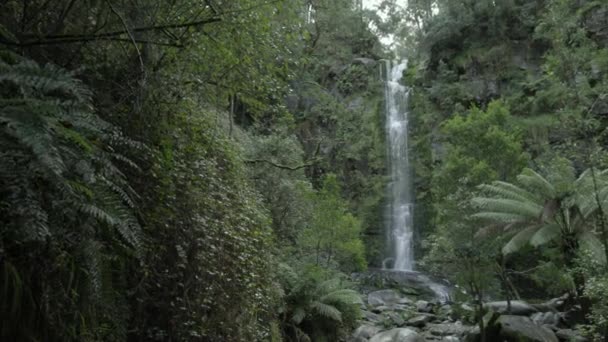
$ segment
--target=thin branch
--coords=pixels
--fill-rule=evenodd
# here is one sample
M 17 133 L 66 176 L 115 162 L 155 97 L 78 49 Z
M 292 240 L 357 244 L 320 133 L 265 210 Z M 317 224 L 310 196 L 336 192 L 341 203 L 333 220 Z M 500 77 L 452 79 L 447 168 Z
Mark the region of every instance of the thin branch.
M 292 171 L 296 171 L 310 166 L 312 166 L 320 159 L 314 159 L 306 162 L 300 165 L 295 166 L 291 166 L 279 164 L 269 160 L 263 159 L 255 159 L 251 160 L 244 160 L 244 162 L 249 164 L 264 163 L 268 164 L 276 168 Z
M 113 13 L 118 17 L 122 24 L 125 29 L 125 31 L 129 37 L 137 53 L 140 64 L 141 70 L 145 81 L 146 77 L 146 72 L 144 62 L 138 45 L 133 35 L 129 30 L 129 28 L 125 20 L 122 16 L 114 7 L 109 0 L 106 0 L 106 2 L 110 8 Z
M 18 43 L 9 41 L 0 37 L 0 44 L 19 46 L 23 47 L 27 46 L 57 44 L 90 41 L 97 40 L 103 40 L 112 37 L 117 37 L 128 33 L 128 31 L 122 30 L 96 34 L 74 34 L 52 35 L 46 36 L 36 40 L 26 41 L 22 43 Z M 217 17 L 179 24 L 172 24 L 153 26 L 131 28 L 130 32 L 141 32 L 154 31 L 175 28 L 181 28 L 194 27 L 221 21 L 221 18 Z

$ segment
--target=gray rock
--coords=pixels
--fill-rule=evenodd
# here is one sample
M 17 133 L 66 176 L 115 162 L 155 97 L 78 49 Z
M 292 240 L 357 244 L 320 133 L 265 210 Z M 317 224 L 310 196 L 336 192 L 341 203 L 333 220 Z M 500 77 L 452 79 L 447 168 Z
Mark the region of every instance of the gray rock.
M 381 290 L 372 292 L 368 294 L 368 304 L 372 306 L 378 306 L 395 304 L 402 298 L 397 291 L 388 289 L 389 290 Z
M 381 329 L 378 327 L 370 325 L 362 325 L 356 329 L 352 336 L 354 341 L 367 341 L 372 337 L 380 332 Z
M 588 340 L 577 332 L 571 329 L 558 329 L 555 333 L 556 335 L 560 341 L 569 342 L 587 342 Z
M 538 312 L 538 310 L 529 304 L 523 301 L 511 301 L 510 315 L 517 315 L 526 316 Z M 507 301 L 498 301 L 494 302 L 484 303 L 484 309 L 489 309 L 502 314 L 504 313 L 508 313 L 508 306 Z
M 380 316 L 379 315 L 369 311 L 362 311 L 364 318 L 364 320 L 369 321 L 375 323 L 379 322 L 382 320 Z
M 442 339 L 442 342 L 460 342 L 460 339 L 458 337 L 452 336 L 447 336 Z
M 469 305 L 465 303 L 461 304 L 460 306 L 462 310 L 470 312 L 474 312 L 475 311 L 474 308 Z
M 442 305 L 436 313 L 440 316 L 447 318 L 453 321 L 456 319 L 456 315 L 451 305 Z
M 352 63 L 355 64 L 361 64 L 365 66 L 373 66 L 376 64 L 376 60 L 368 58 L 360 57 L 358 58 L 354 58 Z
M 560 317 L 559 313 L 549 312 L 538 312 L 540 313 L 535 313 L 530 316 L 533 322 L 538 325 L 545 325 L 558 326 L 560 322 Z
M 404 298 L 400 298 L 397 302 L 397 304 L 409 305 L 413 305 L 415 303 L 412 300 L 406 297 L 402 297 Z
M 398 304 L 396 304 L 391 307 L 396 311 L 400 311 L 401 312 L 410 310 L 410 307 L 406 305 Z
M 372 337 L 368 342 L 424 342 L 424 340 L 418 333 L 411 329 L 407 328 L 397 328 L 382 332 Z
M 475 326 L 477 327 L 473 327 L 464 334 L 464 336 L 463 340 L 466 342 L 476 342 L 480 340 L 480 331 L 479 327 Z
M 415 305 L 417 310 L 421 312 L 425 312 L 427 313 L 431 312 L 433 308 L 433 304 L 429 302 L 422 300 L 420 300 L 415 303 Z
M 392 311 L 393 309 L 394 308 L 389 306 L 383 305 L 382 306 L 378 306 L 371 309 L 373 311 L 371 312 L 380 313 L 388 311 Z
M 500 330 L 500 338 L 508 341 L 529 342 L 558 342 L 558 339 L 553 331 L 543 326 L 536 325 L 529 317 L 518 316 L 514 315 L 503 315 L 498 318 L 497 324 Z
M 431 320 L 431 316 L 425 315 L 419 315 L 421 316 L 416 316 L 406 321 L 406 325 L 422 328 L 423 327 Z
M 430 334 L 437 336 L 452 336 L 463 337 L 473 329 L 472 327 L 466 326 L 459 322 L 454 323 L 429 324 L 428 323 L 427 327 Z
M 388 316 L 391 320 L 396 326 L 403 326 L 405 323 L 405 321 L 401 315 L 395 312 L 390 312 L 389 311 Z

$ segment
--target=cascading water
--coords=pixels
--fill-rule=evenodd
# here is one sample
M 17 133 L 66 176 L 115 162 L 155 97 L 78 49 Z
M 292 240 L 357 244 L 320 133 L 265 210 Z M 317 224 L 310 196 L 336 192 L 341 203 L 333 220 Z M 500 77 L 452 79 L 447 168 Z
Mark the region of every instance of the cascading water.
M 388 141 L 388 150 L 390 174 L 391 180 L 388 186 L 388 195 L 389 201 L 387 211 L 387 238 L 392 251 L 393 269 L 403 271 L 412 271 L 414 267 L 414 259 L 412 246 L 413 238 L 413 201 L 408 150 L 408 109 L 409 89 L 398 82 L 407 66 L 407 60 L 400 62 L 386 61 L 386 83 L 385 87 L 386 121 Z
M 412 172 L 409 162 L 408 133 L 408 117 L 409 111 L 408 104 L 410 89 L 399 83 L 403 73 L 407 66 L 407 60 L 400 62 L 386 61 L 385 92 L 388 160 L 391 180 L 388 185 L 387 194 L 389 199 L 386 210 L 386 230 L 390 255 L 383 263 L 383 270 L 388 272 L 388 276 L 399 283 L 420 286 L 429 290 L 435 294 L 436 298 L 443 302 L 450 300 L 450 289 L 445 285 L 435 281 L 425 274 L 414 271 L 413 236 L 414 238 L 413 215 L 414 200 L 412 182 Z M 387 267 L 390 261 L 393 261 L 392 268 Z

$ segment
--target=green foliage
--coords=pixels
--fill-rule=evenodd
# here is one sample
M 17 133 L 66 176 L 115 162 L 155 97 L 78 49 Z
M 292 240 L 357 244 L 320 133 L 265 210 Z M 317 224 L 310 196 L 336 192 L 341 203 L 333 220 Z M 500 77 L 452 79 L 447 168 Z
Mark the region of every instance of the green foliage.
M 313 259 L 315 264 L 330 267 L 335 261 L 339 269 L 349 272 L 365 269 L 366 263 L 363 244 L 361 240 L 361 222 L 347 211 L 346 203 L 340 198 L 340 189 L 335 175 L 327 175 L 324 180 L 322 189 L 317 193 L 311 193 L 309 200 L 313 207 L 314 214 L 310 223 L 301 233 L 299 240 L 299 245 L 303 253 Z
M 27 59 L 16 58 L 14 62 L 0 60 L 0 82 L 2 86 L 0 105 L 0 207 L 1 224 L 0 265 L 2 275 L 2 337 L 6 339 L 34 339 L 55 340 L 60 337 L 71 340 L 120 339 L 127 335 L 122 320 L 129 317 L 123 306 L 125 298 L 123 286 L 125 265 L 119 260 L 130 260 L 141 254 L 142 244 L 141 228 L 133 210 L 135 195 L 122 169 L 136 165 L 119 151 L 126 147 L 142 150 L 138 144 L 122 136 L 117 129 L 97 116 L 91 104 L 91 93 L 73 74 L 52 65 L 41 66 Z

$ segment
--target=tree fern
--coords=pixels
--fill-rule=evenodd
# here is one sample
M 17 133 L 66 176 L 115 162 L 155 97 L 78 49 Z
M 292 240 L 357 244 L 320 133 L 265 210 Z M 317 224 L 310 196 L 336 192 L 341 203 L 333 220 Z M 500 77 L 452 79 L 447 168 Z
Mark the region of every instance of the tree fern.
M 479 210 L 471 217 L 501 225 L 504 232 L 516 227 L 517 231 L 503 248 L 503 254 L 515 253 L 527 245 L 538 247 L 559 239 L 566 240 L 572 235 L 580 239 L 589 239 L 593 227 L 590 223 L 591 217 L 598 212 L 598 205 L 595 196 L 595 187 L 592 181 L 590 170 L 585 171 L 575 180 L 571 174 L 571 167 L 566 166 L 558 169 L 551 178 L 554 184 L 540 174 L 530 169 L 524 169 L 517 179 L 517 184 L 502 182 L 495 182 L 480 187 L 485 197 L 475 197 L 471 203 Z M 599 190 L 597 195 L 603 205 L 604 200 L 608 205 L 608 173 L 598 171 Z M 564 242 L 564 246 L 569 245 Z

